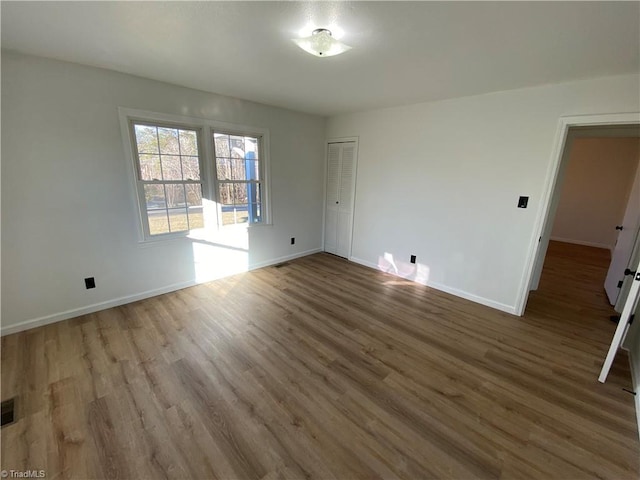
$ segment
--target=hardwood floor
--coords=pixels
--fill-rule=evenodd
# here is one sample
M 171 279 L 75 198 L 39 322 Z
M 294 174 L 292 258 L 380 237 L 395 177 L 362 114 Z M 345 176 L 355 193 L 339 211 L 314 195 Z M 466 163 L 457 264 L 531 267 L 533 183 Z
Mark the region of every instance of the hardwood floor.
M 602 284 L 607 261 L 597 249 L 553 244 L 539 291 L 532 295 L 525 317 L 515 317 L 322 253 L 279 266 L 267 268 L 2 338 L 2 399 L 17 396 L 19 420 L 1 430 L 1 469 L 45 470 L 48 478 L 196 478 L 200 479 L 355 478 L 589 478 L 632 479 L 640 475 L 639 445 L 632 394 L 628 361 L 618 357 L 607 384 L 598 384 L 597 376 L 615 327 L 607 318 L 613 312 L 603 299 Z

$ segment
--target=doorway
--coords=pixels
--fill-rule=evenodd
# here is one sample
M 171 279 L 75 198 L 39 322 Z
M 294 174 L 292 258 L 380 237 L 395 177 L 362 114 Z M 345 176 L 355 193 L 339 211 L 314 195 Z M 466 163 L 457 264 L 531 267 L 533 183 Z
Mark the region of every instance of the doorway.
M 351 255 L 352 236 L 355 201 L 356 171 L 357 161 L 357 138 L 348 138 L 346 139 L 330 140 L 327 144 L 327 164 L 324 219 L 324 251 L 349 259 Z
M 606 138 L 627 137 L 640 138 L 640 113 L 628 113 L 623 114 L 594 115 L 590 116 L 564 117 L 560 119 L 554 150 L 547 178 L 546 190 L 542 202 L 543 207 L 538 215 L 535 232 L 540 232 L 532 239 L 528 266 L 525 271 L 518 300 L 516 304 L 516 313 L 523 316 L 528 301 L 530 291 L 537 290 L 552 232 L 561 194 L 564 177 L 566 173 L 573 140 L 579 138 L 608 137 Z
M 640 178 L 637 174 L 640 157 L 640 143 L 636 128 L 616 127 L 615 131 L 608 129 L 570 131 L 570 141 L 566 144 L 567 153 L 561 179 L 558 183 L 557 204 L 551 228 L 550 239 L 540 275 L 541 281 L 533 284 L 531 290 L 548 289 L 553 284 L 562 291 L 564 285 L 550 282 L 552 276 L 563 275 L 560 270 L 565 269 L 564 275 L 569 278 L 573 272 L 582 277 L 577 288 L 583 288 L 602 298 L 604 304 L 615 305 L 624 282 L 624 270 L 628 267 L 640 223 Z M 583 263 L 587 259 L 591 259 L 591 263 Z

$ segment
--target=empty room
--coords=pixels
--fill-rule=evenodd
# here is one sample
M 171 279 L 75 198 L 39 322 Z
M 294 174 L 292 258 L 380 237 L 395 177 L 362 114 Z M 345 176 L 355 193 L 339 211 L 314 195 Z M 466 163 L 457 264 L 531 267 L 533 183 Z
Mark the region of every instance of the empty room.
M 37 2 L 1 1 L 1 384 L 0 477 L 5 478 L 108 479 L 575 479 L 637 479 L 640 475 L 640 321 L 633 321 L 640 307 L 640 2 L 244 2 Z

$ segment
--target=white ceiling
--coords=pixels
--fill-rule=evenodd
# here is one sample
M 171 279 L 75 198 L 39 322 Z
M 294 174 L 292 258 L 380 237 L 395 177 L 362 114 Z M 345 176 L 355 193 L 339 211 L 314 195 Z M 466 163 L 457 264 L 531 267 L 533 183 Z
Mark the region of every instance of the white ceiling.
M 640 72 L 640 2 L 227 2 L 1 2 L 1 39 L 3 48 L 105 68 L 203 90 L 312 113 L 328 115 L 593 77 Z M 305 53 L 289 40 L 311 24 L 316 27 L 339 27 L 344 31 L 341 40 L 354 48 L 337 57 L 318 58 Z

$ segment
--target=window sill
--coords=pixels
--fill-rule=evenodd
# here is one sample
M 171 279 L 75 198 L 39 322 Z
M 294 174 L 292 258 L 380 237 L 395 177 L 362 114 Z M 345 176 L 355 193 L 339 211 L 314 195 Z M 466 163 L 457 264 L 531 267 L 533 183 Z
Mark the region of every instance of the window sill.
M 237 239 L 237 236 L 251 229 L 258 228 L 273 227 L 273 223 L 259 223 L 247 224 L 228 225 L 215 228 L 205 228 L 172 234 L 165 234 L 141 240 L 138 240 L 138 248 L 144 248 L 188 241 L 223 241 L 231 239 Z
M 167 234 L 155 237 L 144 239 L 138 240 L 137 244 L 139 248 L 144 248 L 156 246 L 164 245 L 172 243 L 177 243 L 182 241 L 187 240 L 190 234 L 189 232 L 180 233 L 172 234 Z

